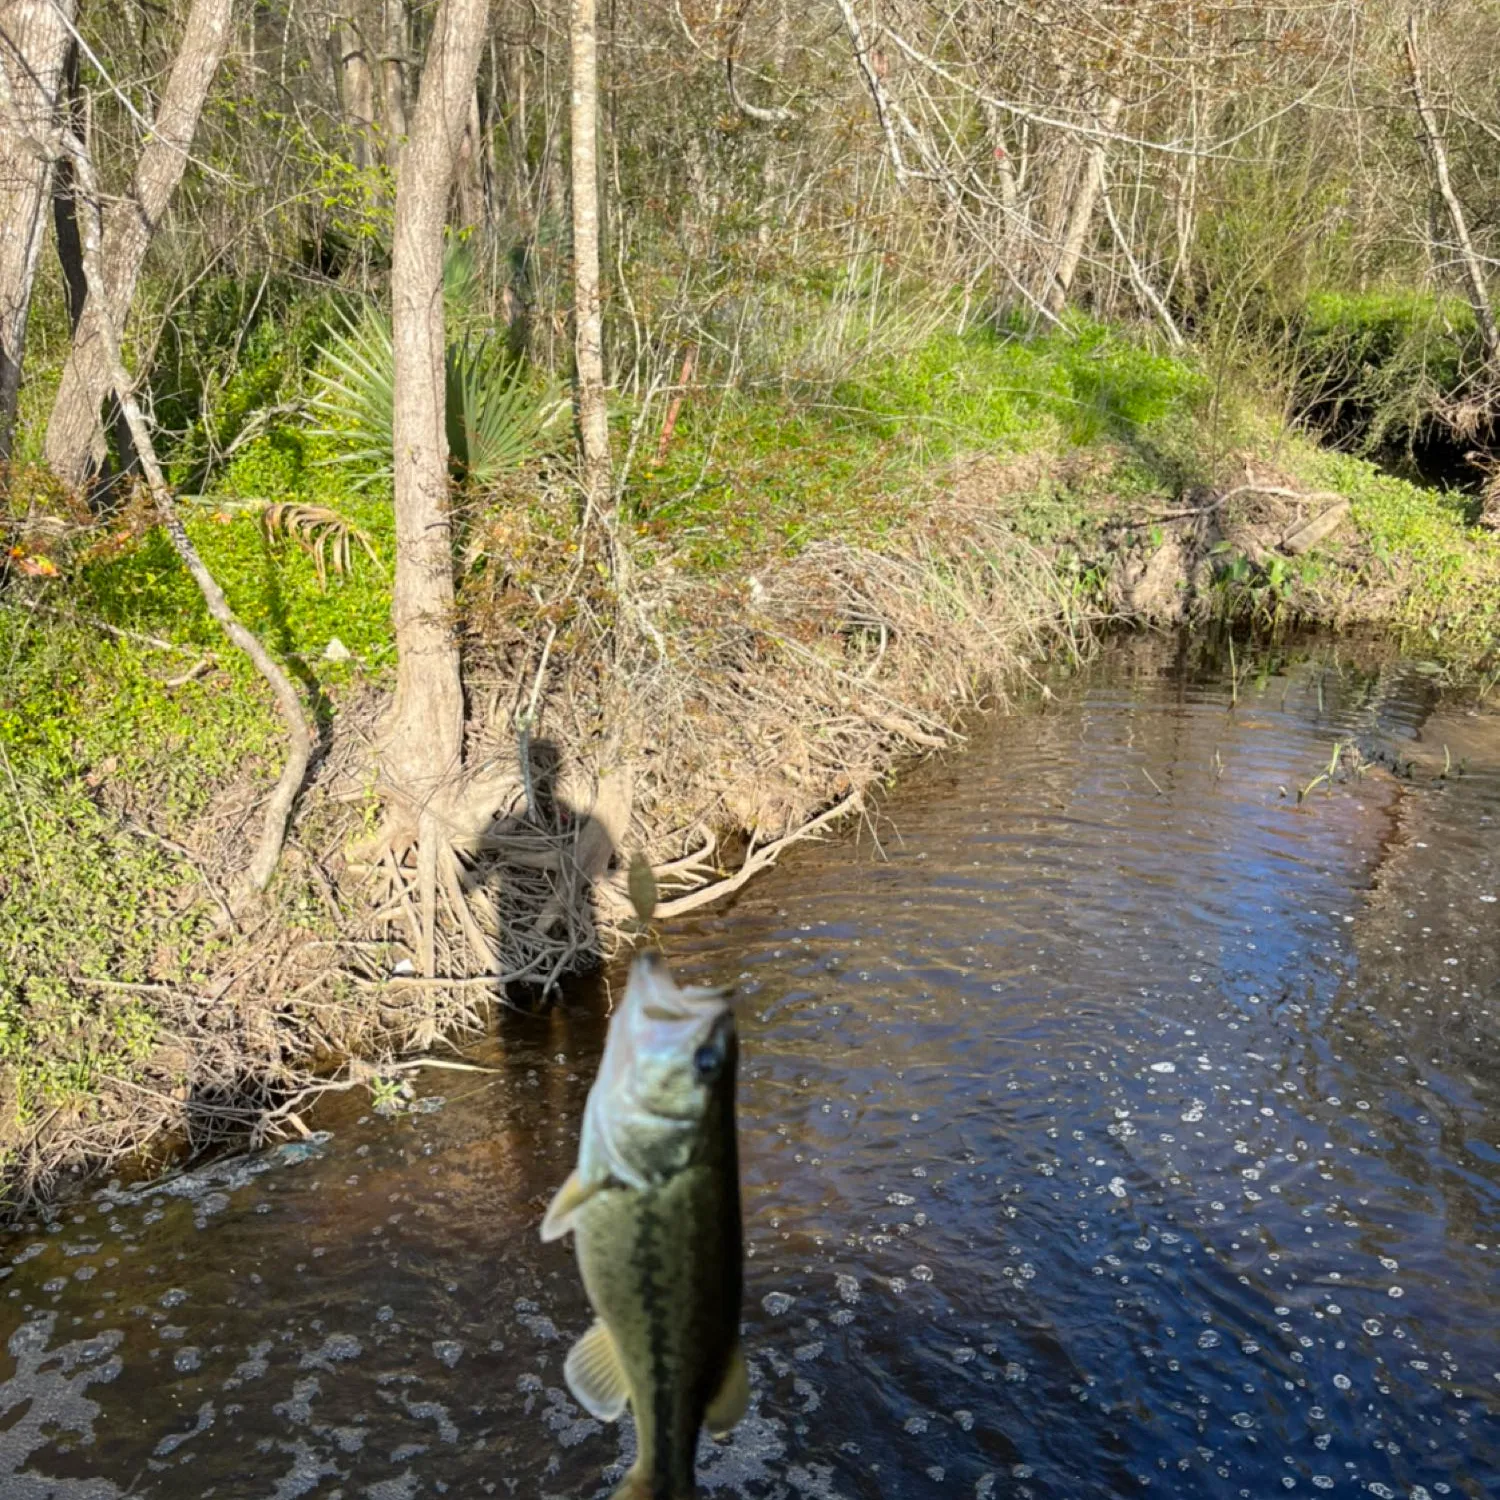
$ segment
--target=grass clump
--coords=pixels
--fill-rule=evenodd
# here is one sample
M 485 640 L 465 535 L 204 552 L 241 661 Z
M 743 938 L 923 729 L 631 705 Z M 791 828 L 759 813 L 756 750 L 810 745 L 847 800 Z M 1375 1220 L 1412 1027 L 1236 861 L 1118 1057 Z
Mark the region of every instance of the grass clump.
M 1383 472 L 1368 460 L 1304 444 L 1297 453 L 1297 470 L 1312 484 L 1342 492 L 1350 498 L 1352 520 L 1363 554 L 1357 581 L 1366 602 L 1362 612 L 1375 623 L 1421 629 L 1430 646 L 1444 647 L 1455 656 L 1476 660 L 1494 651 L 1500 636 L 1500 537 L 1471 525 L 1474 503 L 1470 495 L 1426 488 Z
M 1205 382 L 1189 362 L 1160 355 L 1106 327 L 1079 320 L 1071 330 L 1034 339 L 988 329 L 933 335 L 906 354 L 886 357 L 842 380 L 824 385 L 733 389 L 688 403 L 667 461 L 636 476 L 627 497 L 654 554 L 669 551 L 679 562 L 701 571 L 752 566 L 768 557 L 788 557 L 821 540 L 875 541 L 911 515 L 934 470 L 964 455 L 1084 448 L 1105 441 L 1121 447 L 1121 481 L 1136 488 L 1169 483 L 1180 433 L 1206 396 Z

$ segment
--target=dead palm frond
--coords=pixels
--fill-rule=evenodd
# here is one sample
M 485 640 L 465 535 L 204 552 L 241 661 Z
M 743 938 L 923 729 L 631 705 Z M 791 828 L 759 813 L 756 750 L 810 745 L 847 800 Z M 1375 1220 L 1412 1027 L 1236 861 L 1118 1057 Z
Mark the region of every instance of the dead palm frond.
M 263 523 L 269 537 L 283 536 L 292 541 L 313 559 L 321 589 L 326 592 L 329 569 L 341 577 L 351 572 L 353 548 L 356 543 L 378 567 L 380 563 L 370 536 L 338 512 L 326 507 L 298 502 L 281 502 L 271 506 L 264 512 Z

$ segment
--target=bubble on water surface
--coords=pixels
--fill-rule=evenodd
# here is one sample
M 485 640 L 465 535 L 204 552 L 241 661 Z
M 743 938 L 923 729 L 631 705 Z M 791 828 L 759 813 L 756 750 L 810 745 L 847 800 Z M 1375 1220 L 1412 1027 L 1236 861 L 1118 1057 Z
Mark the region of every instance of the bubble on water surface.
M 363 1490 L 363 1495 L 369 1500 L 413 1500 L 420 1491 L 421 1485 L 415 1473 L 409 1467 L 400 1476 L 374 1482 Z
M 159 1459 L 169 1456 L 185 1443 L 213 1427 L 216 1416 L 214 1402 L 204 1402 L 198 1409 L 196 1423 L 192 1428 L 184 1432 L 171 1433 L 159 1441 L 153 1451 L 153 1456 Z
M 445 1444 L 456 1444 L 459 1439 L 459 1429 L 450 1416 L 448 1405 L 434 1401 L 418 1401 L 408 1399 L 405 1403 L 405 1409 L 410 1416 L 419 1421 L 431 1421 L 437 1424 L 439 1440 Z

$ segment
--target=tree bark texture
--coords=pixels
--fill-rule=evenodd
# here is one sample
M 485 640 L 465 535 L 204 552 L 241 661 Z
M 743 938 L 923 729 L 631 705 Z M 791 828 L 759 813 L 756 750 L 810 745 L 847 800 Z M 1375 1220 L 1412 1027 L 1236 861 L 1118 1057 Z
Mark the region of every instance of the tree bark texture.
M 396 555 L 393 614 L 398 656 L 396 695 L 387 724 L 384 766 L 387 781 L 418 807 L 424 806 L 461 771 L 463 712 L 459 649 L 454 620 L 454 592 L 444 374 L 443 235 L 457 159 L 467 127 L 486 22 L 487 0 L 443 0 L 436 19 L 411 125 L 398 170 L 392 283 L 395 372 L 394 425 Z
M 406 100 L 406 66 L 411 47 L 410 13 L 408 0 L 382 0 L 382 19 L 383 39 L 381 77 L 381 90 L 387 164 L 393 171 L 397 167 L 402 143 L 408 131 Z
M 476 229 L 487 223 L 489 217 L 484 152 L 485 133 L 482 124 L 477 90 L 471 97 L 468 122 L 461 147 L 456 172 L 456 209 L 458 222 L 463 229 Z
M 1088 147 L 1079 181 L 1073 197 L 1046 300 L 1049 311 L 1056 315 L 1063 311 L 1086 246 L 1088 234 L 1103 187 L 1106 164 L 1106 142 L 1096 141 Z M 1116 94 L 1106 100 L 1098 119 L 1099 128 L 1106 132 L 1115 129 L 1124 101 Z
M 47 142 L 54 139 L 61 120 L 65 63 L 70 47 L 75 0 L 0 0 L 0 58 L 9 104 L 0 124 L 0 464 L 10 458 L 17 410 L 32 285 L 45 230 L 48 199 L 54 159 Z
M 152 238 L 183 175 L 206 97 L 230 36 L 231 0 L 193 0 L 177 55 L 149 136 L 141 149 L 129 197 L 109 208 L 104 217 L 102 259 L 107 276 L 103 309 L 89 295 L 77 320 L 73 343 L 49 420 L 45 443 L 46 461 L 60 480 L 74 488 L 82 488 L 97 471 L 103 448 L 101 409 L 110 392 L 111 379 L 103 329 L 106 322 L 118 331 L 124 328 L 133 301 L 138 277 Z
M 575 337 L 575 401 L 585 507 L 609 520 L 611 469 L 603 361 L 597 137 L 597 0 L 572 0 L 570 23 L 571 88 L 570 115 Z
M 1426 95 L 1418 46 L 1418 22 L 1413 13 L 1408 20 L 1406 52 L 1414 101 L 1432 159 L 1436 178 L 1456 239 L 1468 286 L 1469 298 L 1480 331 L 1487 362 L 1500 367 L 1500 332 L 1490 303 L 1483 269 L 1472 243 L 1462 203 L 1452 185 L 1444 139 L 1437 116 Z

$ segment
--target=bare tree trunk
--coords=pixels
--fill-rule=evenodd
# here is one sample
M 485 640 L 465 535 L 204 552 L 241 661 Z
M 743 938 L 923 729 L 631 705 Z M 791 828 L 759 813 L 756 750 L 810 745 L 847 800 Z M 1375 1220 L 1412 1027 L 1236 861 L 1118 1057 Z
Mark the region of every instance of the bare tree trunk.
M 0 123 L 0 465 L 10 458 L 18 403 L 31 290 L 44 233 L 53 158 L 45 142 L 53 138 L 60 123 L 61 94 L 76 0 L 0 0 L 0 65 L 11 106 Z
M 579 436 L 581 475 L 586 512 L 601 515 L 612 534 L 610 449 L 604 390 L 597 143 L 597 77 L 596 0 L 572 0 L 570 23 L 571 88 L 570 122 L 575 334 L 575 402 Z
M 1414 100 L 1433 161 L 1435 174 L 1457 242 L 1469 289 L 1469 297 L 1481 334 L 1486 360 L 1500 367 L 1500 331 L 1490 304 L 1483 270 L 1471 240 L 1462 204 L 1451 182 L 1445 145 L 1437 117 L 1426 96 L 1418 47 L 1418 22 L 1414 12 L 1408 19 L 1406 51 Z
M 409 135 L 401 155 L 397 188 L 392 286 L 395 369 L 394 431 L 396 551 L 393 614 L 398 656 L 396 696 L 387 722 L 384 767 L 387 782 L 418 809 L 426 806 L 461 770 L 464 708 L 454 616 L 454 590 L 445 409 L 443 274 L 443 234 L 456 163 L 468 121 L 485 29 L 488 0 L 444 0 L 437 15 Z
M 109 298 L 103 279 L 102 218 L 98 189 L 90 156 L 81 140 L 70 129 L 62 139 L 71 160 L 78 193 L 81 261 L 94 314 L 99 355 L 111 388 L 118 399 L 155 504 L 175 551 L 197 584 L 209 612 L 236 646 L 245 652 L 270 687 L 287 724 L 290 743 L 285 766 L 265 810 L 261 834 L 244 878 L 253 890 L 264 890 L 275 873 L 295 800 L 301 788 L 311 756 L 313 741 L 295 686 L 255 635 L 239 621 L 209 569 L 203 562 L 180 520 L 155 452 L 151 434 L 133 392 L 133 382 L 121 358 L 118 325 L 108 316 Z
M 466 229 L 478 228 L 486 222 L 487 212 L 483 149 L 484 135 L 476 90 L 471 97 L 467 123 L 457 165 L 456 211 L 459 224 Z
M 376 116 L 375 95 L 375 78 L 363 32 L 355 20 L 343 17 L 338 23 L 341 104 L 345 124 L 352 138 L 355 165 L 363 170 L 373 164 L 376 154 L 374 149 Z
M 394 170 L 397 165 L 402 142 L 408 131 L 406 107 L 406 64 L 411 48 L 409 7 L 406 0 L 383 0 L 382 102 L 386 140 L 387 164 Z
M 1055 316 L 1063 311 L 1082 258 L 1104 180 L 1106 161 L 1106 144 L 1099 140 L 1089 147 L 1078 186 L 1075 191 L 1046 300 L 1048 308 Z M 1124 102 L 1117 96 L 1109 96 L 1099 119 L 1100 128 L 1107 131 L 1114 128 Z
M 231 0 L 193 0 L 178 54 L 149 135 L 138 159 L 131 196 L 104 216 L 102 259 L 109 272 L 103 308 L 89 296 L 75 327 L 74 341 L 48 424 L 44 453 L 52 470 L 65 484 L 79 489 L 91 478 L 102 441 L 101 408 L 111 389 L 110 367 L 105 347 L 104 324 L 119 330 L 125 326 L 146 252 L 182 176 L 206 96 L 229 40 Z
M 1046 294 L 1047 307 L 1052 314 L 1059 315 L 1065 307 L 1078 267 L 1081 262 L 1103 185 L 1107 161 L 1107 141 L 1097 137 L 1088 148 L 1081 175 L 1071 206 L 1059 253 L 1052 270 L 1052 279 Z M 1114 131 L 1125 102 L 1119 93 L 1111 93 L 1106 97 L 1094 123 L 1100 138 Z M 1122 69 L 1145 25 L 1147 13 L 1143 10 L 1136 14 L 1122 40 L 1120 63 Z

